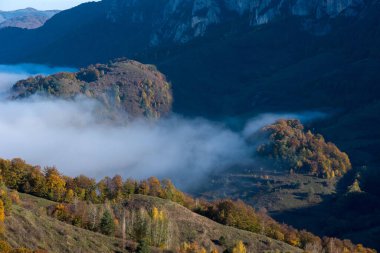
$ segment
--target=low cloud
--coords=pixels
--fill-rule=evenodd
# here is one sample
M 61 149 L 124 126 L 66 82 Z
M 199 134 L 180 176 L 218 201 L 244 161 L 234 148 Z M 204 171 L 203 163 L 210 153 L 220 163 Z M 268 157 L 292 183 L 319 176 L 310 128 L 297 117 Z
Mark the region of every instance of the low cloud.
M 235 164 L 250 161 L 254 146 L 247 144 L 246 137 L 266 125 L 274 122 L 280 118 L 315 118 L 316 116 L 309 113 L 300 115 L 292 114 L 268 114 L 259 116 L 248 122 L 244 130 L 240 132 L 233 131 L 222 124 L 213 122 L 203 119 L 187 119 L 177 115 L 154 122 L 141 119 L 132 121 L 125 125 L 113 125 L 99 121 L 95 112 L 99 105 L 96 101 L 82 98 L 71 101 L 33 97 L 29 99 L 12 101 L 0 99 L 0 157 L 9 159 L 19 157 L 32 164 L 37 164 L 43 166 L 54 165 L 65 174 L 72 176 L 83 174 L 97 178 L 119 174 L 125 178 L 130 177 L 140 179 L 154 176 L 173 179 L 180 188 L 186 189 L 205 178 L 210 173 L 216 172 Z M 9 89 L 10 85 L 15 82 L 17 78 L 39 73 L 46 74 L 62 70 L 37 68 L 29 73 L 25 69 L 14 67 L 7 67 L 13 71 L 3 71 L 7 68 L 3 65 L 0 69 L 0 86 Z M 12 73 L 11 78 L 1 78 L 8 75 Z
M 24 79 L 30 76 L 42 74 L 40 75 L 47 75 L 63 71 L 75 71 L 71 68 L 55 67 L 51 67 L 43 65 L 35 64 L 19 64 L 17 65 L 0 65 L 0 93 L 6 92 L 13 84 L 19 80 Z
M 0 155 L 5 158 L 20 157 L 33 164 L 48 165 L 55 165 L 66 174 L 74 176 L 82 173 L 97 178 L 119 174 L 125 177 L 142 178 L 153 176 L 174 178 L 183 185 L 194 182 L 213 170 L 223 168 L 249 158 L 248 149 L 243 138 L 238 134 L 218 124 L 201 119 L 185 119 L 178 116 L 174 116 L 154 123 L 142 119 L 133 121 L 124 126 L 116 126 L 99 123 L 93 113 L 96 102 L 85 99 L 79 99 L 75 101 L 49 100 L 36 97 L 29 100 L 5 102 L 0 102 L 0 138 L 2 142 L 0 149 Z
M 329 115 L 323 112 L 309 111 L 293 113 L 264 113 L 257 116 L 249 120 L 245 127 L 243 131 L 243 135 L 247 138 L 264 127 L 271 124 L 275 123 L 278 119 L 299 119 L 301 122 L 306 123 L 316 120 L 325 118 Z

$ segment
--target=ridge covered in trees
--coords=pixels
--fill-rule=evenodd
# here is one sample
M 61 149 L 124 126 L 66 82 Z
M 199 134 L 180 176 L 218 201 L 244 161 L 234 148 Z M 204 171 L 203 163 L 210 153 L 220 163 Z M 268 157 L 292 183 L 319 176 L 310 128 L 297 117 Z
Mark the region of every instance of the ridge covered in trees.
M 55 167 L 47 167 L 43 170 L 38 166 L 32 166 L 19 159 L 8 160 L 0 159 L 0 174 L 6 187 L 15 190 L 55 201 L 60 203 L 48 208 L 48 213 L 62 221 L 87 229 L 124 238 L 127 232 L 129 237 L 137 241 L 143 241 L 153 246 L 165 248 L 168 238 L 168 225 L 170 218 L 161 210 L 156 207 L 150 208 L 140 208 L 137 212 L 128 208 L 128 199 L 135 194 L 146 195 L 170 200 L 211 219 L 222 224 L 264 235 L 277 240 L 282 241 L 311 253 L 323 250 L 329 253 L 343 252 L 372 253 L 377 251 L 365 248 L 361 245 L 354 245 L 350 241 L 324 237 L 320 238 L 304 230 L 300 231 L 288 226 L 277 223 L 264 212 L 258 211 L 241 201 L 235 201 L 227 199 L 211 202 L 195 199 L 178 190 L 169 180 L 159 180 L 153 176 L 146 180 L 138 181 L 131 179 L 123 180 L 121 176 L 117 175 L 112 178 L 106 177 L 98 182 L 83 175 L 74 178 L 62 175 Z M 8 194 L 3 194 L 0 199 L 5 203 L 9 202 Z M 192 246 L 187 246 L 186 248 L 191 250 Z M 130 217 L 127 221 L 124 217 Z M 195 252 L 190 250 L 184 252 Z M 121 227 L 121 231 L 116 230 Z
M 311 174 L 319 177 L 328 178 L 340 177 L 352 168 L 351 163 L 347 154 L 339 150 L 336 145 L 330 142 L 326 142 L 323 136 L 319 134 L 313 134 L 310 130 L 306 132 L 304 127 L 299 120 L 280 120 L 275 123 L 263 128 L 263 133 L 269 136 L 269 142 L 260 145 L 257 150 L 258 154 L 262 156 L 270 159 L 282 167 L 290 168 L 292 172 Z
M 106 64 L 97 64 L 86 67 L 75 73 L 64 72 L 51 75 L 46 77 L 42 76 L 31 77 L 25 80 L 18 81 L 11 89 L 11 99 L 22 99 L 37 94 L 37 95 L 57 97 L 65 99 L 72 99 L 80 95 L 100 101 L 107 109 L 106 113 L 126 112 L 129 116 L 133 117 L 144 116 L 150 118 L 158 118 L 166 115 L 171 112 L 172 100 L 171 86 L 166 79 L 167 78 L 152 65 L 145 65 L 136 61 L 122 59 L 118 59 Z

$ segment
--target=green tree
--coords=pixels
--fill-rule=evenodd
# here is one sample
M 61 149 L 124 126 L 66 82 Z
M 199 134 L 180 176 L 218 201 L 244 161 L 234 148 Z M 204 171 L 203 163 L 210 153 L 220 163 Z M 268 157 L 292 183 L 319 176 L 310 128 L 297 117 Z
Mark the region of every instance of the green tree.
M 136 251 L 138 253 L 150 253 L 149 247 L 146 241 L 147 240 L 142 239 L 144 240 L 140 240 L 138 243 L 138 245 Z
M 111 214 L 107 209 L 104 213 L 102 219 L 101 217 L 100 228 L 101 233 L 105 234 L 106 235 L 111 235 L 113 234 L 115 230 L 115 225 Z

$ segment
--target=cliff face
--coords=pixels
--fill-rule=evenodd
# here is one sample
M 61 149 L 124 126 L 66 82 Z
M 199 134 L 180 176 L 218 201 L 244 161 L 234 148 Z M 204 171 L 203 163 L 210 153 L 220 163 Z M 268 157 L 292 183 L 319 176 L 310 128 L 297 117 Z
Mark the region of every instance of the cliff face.
M 163 47 L 170 47 L 174 44 L 181 45 L 200 37 L 213 36 L 224 36 L 240 30 L 244 30 L 269 23 L 273 23 L 279 19 L 287 21 L 292 17 L 298 17 L 301 22 L 301 28 L 315 35 L 326 35 L 332 30 L 330 19 L 342 16 L 356 16 L 373 0 L 224 0 L 104 0 L 99 2 L 90 2 L 68 10 L 60 12 L 46 22 L 44 26 L 30 31 L 9 28 L 0 30 L 0 59 L 2 63 L 31 61 L 62 65 L 87 65 L 93 62 L 106 61 L 119 57 L 125 57 L 134 58 L 136 54 L 144 53 L 148 50 Z
M 270 22 L 280 16 L 298 16 L 305 17 L 316 20 L 324 18 L 333 18 L 340 15 L 356 15 L 358 9 L 365 4 L 362 0 L 160 0 L 153 4 L 149 1 L 145 0 L 138 1 L 134 0 L 125 1 L 115 0 L 105 0 L 104 2 L 108 7 L 107 18 L 115 22 L 129 14 L 128 21 L 134 23 L 146 23 L 154 14 L 154 22 L 152 22 L 152 32 L 150 42 L 151 45 L 157 45 L 164 41 L 173 41 L 179 43 L 185 43 L 194 38 L 205 35 L 208 28 L 213 25 L 222 23 L 227 21 L 234 17 L 240 16 L 244 18 L 247 25 L 254 26 L 265 24 Z

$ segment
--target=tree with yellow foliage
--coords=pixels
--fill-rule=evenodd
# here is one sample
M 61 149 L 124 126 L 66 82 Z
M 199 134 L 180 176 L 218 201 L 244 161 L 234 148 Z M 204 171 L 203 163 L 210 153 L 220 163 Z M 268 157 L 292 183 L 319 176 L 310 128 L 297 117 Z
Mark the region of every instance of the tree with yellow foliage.
M 151 225 L 150 227 L 151 243 L 153 246 L 164 247 L 166 246 L 168 235 L 168 220 L 163 210 L 159 210 L 157 207 L 153 207 L 151 213 Z
M 194 242 L 190 243 L 184 242 L 181 246 L 179 252 L 182 253 L 207 253 L 207 250 L 203 247 L 201 247 L 198 243 Z
M 247 252 L 246 248 L 244 244 L 240 239 L 240 242 L 239 240 L 233 249 L 232 252 L 235 253 L 247 253 Z
M 67 190 L 67 191 L 65 195 L 65 202 L 69 203 L 73 202 L 75 195 L 73 190 L 71 189 Z
M 4 205 L 2 200 L 0 200 L 0 222 L 4 222 L 5 218 L 5 210 Z
M 47 190 L 47 194 L 51 200 L 59 201 L 62 200 L 63 197 L 66 191 L 66 181 L 62 177 L 56 168 L 52 167 L 49 167 L 45 169 L 45 173 Z
M 5 210 L 4 205 L 2 200 L 0 200 L 0 234 L 3 234 L 5 229 L 4 225 L 5 217 Z

